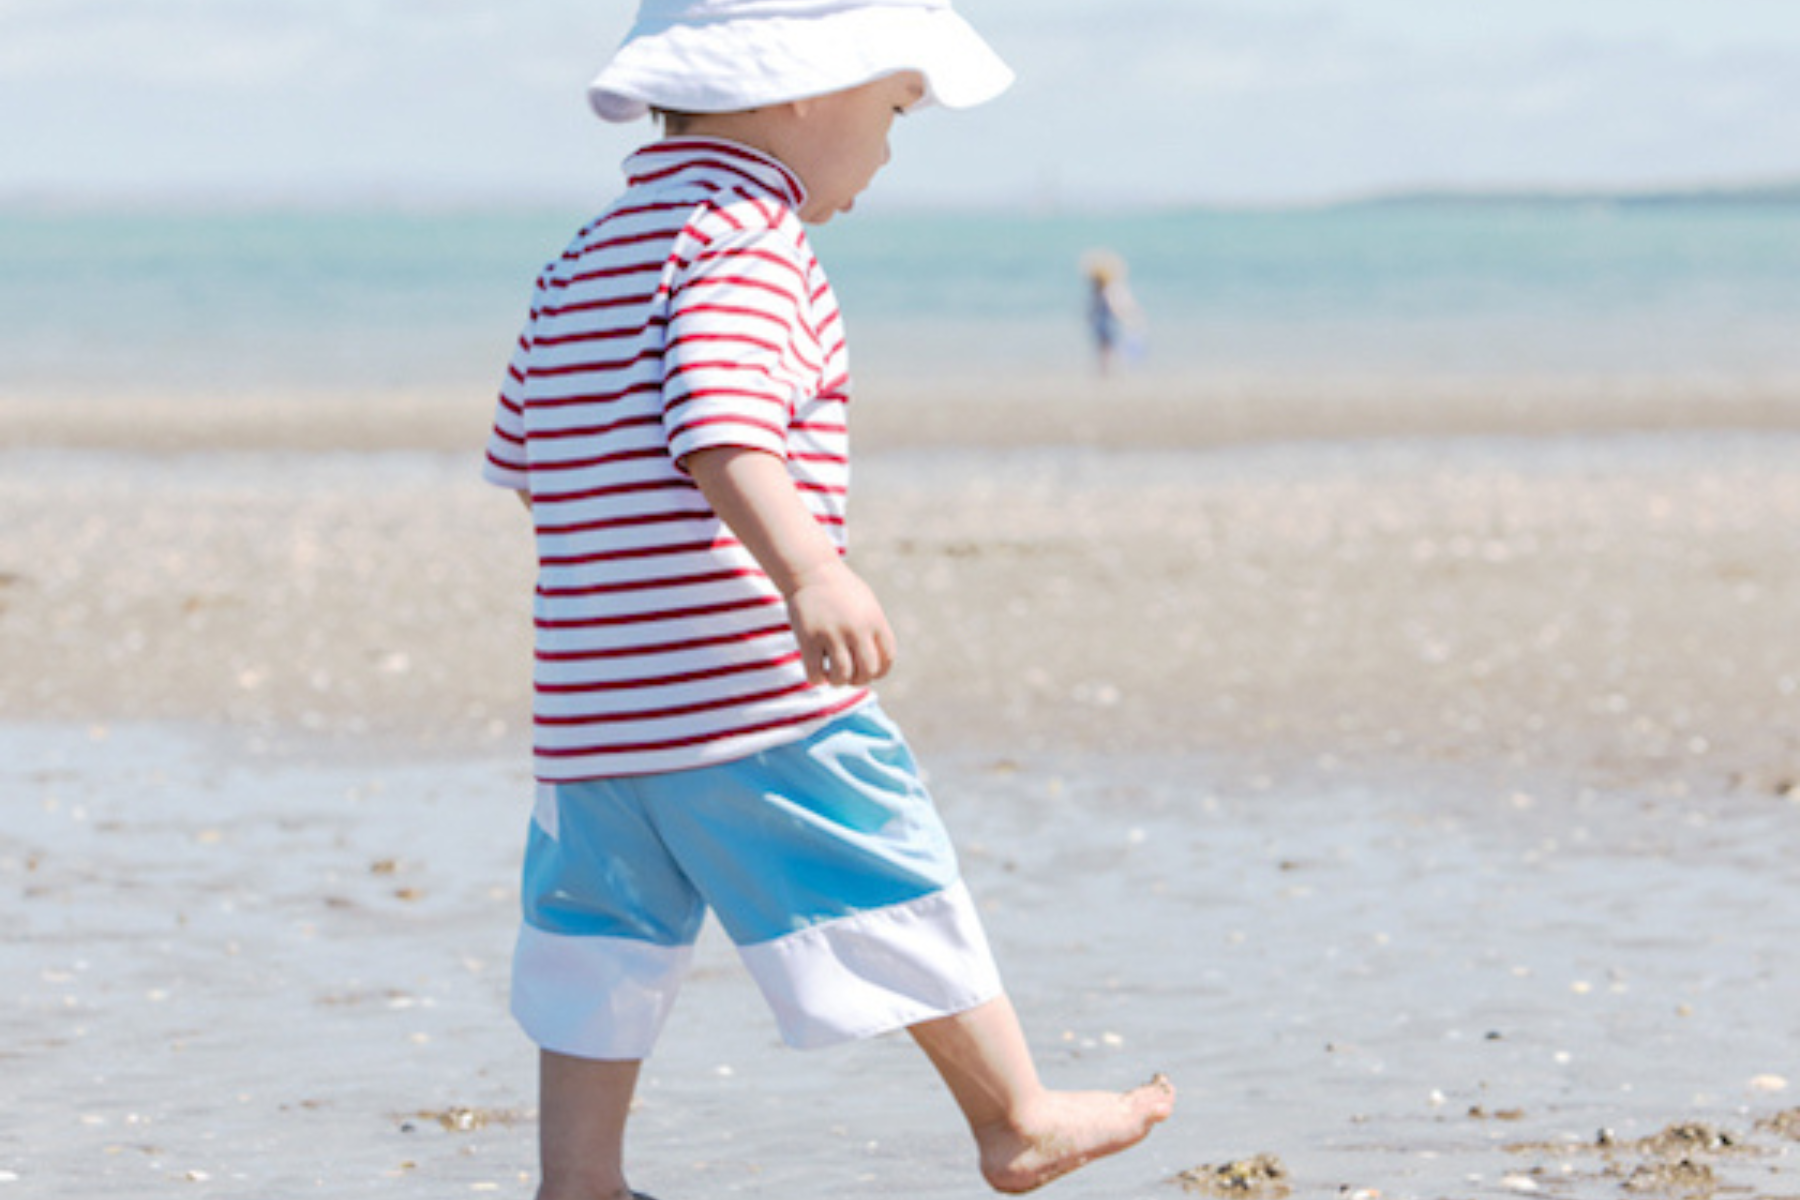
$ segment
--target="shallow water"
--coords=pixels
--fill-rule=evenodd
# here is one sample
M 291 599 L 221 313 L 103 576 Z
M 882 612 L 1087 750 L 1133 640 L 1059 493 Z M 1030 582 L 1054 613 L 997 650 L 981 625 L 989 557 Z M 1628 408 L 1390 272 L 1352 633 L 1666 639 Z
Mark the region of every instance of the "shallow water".
M 1121 1086 L 1163 1069 L 1184 1089 L 1178 1115 L 1140 1150 L 1056 1185 L 1050 1194 L 1075 1198 L 1178 1196 L 1177 1171 L 1269 1151 L 1286 1162 L 1300 1196 L 1373 1186 L 1389 1198 L 1490 1195 L 1527 1187 L 1567 1197 L 1617 1196 L 1620 1180 L 1591 1142 L 1603 1126 L 1624 1142 L 1691 1119 L 1731 1128 L 1759 1151 L 1718 1159 L 1720 1177 L 1774 1196 L 1800 1191 L 1795 1144 L 1753 1125 L 1797 1101 L 1764 1076 L 1796 1078 L 1799 978 L 1784 901 L 1800 881 L 1800 808 L 1778 799 L 1494 788 L 1476 772 L 1256 775 L 1190 756 L 1078 756 L 1029 764 L 967 754 L 936 761 L 934 782 L 1046 1077 L 1060 1086 Z M 254 749 L 217 732 L 170 726 L 0 726 L 0 875 L 18 907 L 0 954 L 0 1063 L 19 1098 L 0 1133 L 0 1196 L 527 1194 L 533 1155 L 531 1053 L 504 1014 L 516 855 L 528 804 L 522 753 L 455 760 L 369 747 Z M 637 1185 L 661 1197 L 981 1196 L 955 1112 L 904 1038 L 805 1055 L 784 1049 L 728 947 L 713 935 L 645 1078 L 632 1138 Z
M 817 230 L 816 243 L 844 303 L 858 376 L 910 380 L 1057 379 L 1089 369 L 1082 254 L 1104 244 L 1125 257 L 1149 322 L 1140 369 L 1165 377 L 1207 375 L 1328 383 L 1343 377 L 1633 376 L 1744 384 L 1800 374 L 1792 328 L 1800 307 L 1800 206 L 1711 204 L 1661 206 L 1417 203 L 1282 211 L 1178 211 L 1051 216 L 1008 213 L 867 214 Z M 592 215 L 585 211 L 210 210 L 57 212 L 0 208 L 0 390 L 24 393 L 199 392 L 400 387 L 492 393 L 527 308 L 534 275 Z

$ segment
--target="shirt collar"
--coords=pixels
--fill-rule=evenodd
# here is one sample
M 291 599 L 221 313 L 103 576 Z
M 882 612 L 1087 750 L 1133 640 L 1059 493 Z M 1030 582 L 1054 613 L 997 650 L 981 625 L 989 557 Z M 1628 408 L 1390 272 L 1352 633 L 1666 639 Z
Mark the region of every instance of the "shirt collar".
M 637 151 L 623 165 L 630 186 L 678 182 L 696 182 L 721 187 L 732 187 L 764 193 L 798 211 L 805 203 L 807 191 L 797 175 L 770 155 L 736 142 L 713 138 L 679 137 L 656 142 Z

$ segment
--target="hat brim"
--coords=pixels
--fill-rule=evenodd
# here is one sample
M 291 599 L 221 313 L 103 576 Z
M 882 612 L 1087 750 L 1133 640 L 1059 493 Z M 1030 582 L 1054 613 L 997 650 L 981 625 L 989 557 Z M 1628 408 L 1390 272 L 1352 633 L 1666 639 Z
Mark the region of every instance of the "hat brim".
M 588 87 L 589 103 L 597 115 L 610 122 L 629 122 L 643 117 L 651 108 L 688 113 L 742 111 L 846 90 L 904 71 L 919 71 L 926 83 L 924 103 L 964 109 L 995 98 L 1011 84 L 1014 74 L 971 26 L 949 8 L 861 6 L 819 16 L 767 17 L 634 27 L 612 60 Z

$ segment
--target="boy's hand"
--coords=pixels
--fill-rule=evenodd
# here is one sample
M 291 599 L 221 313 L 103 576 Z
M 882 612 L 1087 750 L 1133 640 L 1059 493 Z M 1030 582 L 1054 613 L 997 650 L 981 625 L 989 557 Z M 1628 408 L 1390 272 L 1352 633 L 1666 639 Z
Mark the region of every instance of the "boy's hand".
M 893 665 L 896 650 L 894 636 L 875 593 L 841 560 L 833 559 L 800 573 L 787 597 L 789 617 L 801 650 L 809 682 L 846 686 L 865 686 L 886 675 Z

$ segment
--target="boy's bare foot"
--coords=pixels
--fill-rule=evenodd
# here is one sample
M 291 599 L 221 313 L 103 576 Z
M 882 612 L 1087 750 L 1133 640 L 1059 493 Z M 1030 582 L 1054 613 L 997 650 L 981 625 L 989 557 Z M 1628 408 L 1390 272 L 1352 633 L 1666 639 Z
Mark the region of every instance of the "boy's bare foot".
M 1172 1114 L 1175 1098 L 1174 1086 L 1160 1073 L 1150 1083 L 1126 1093 L 1096 1092 L 1046 1092 L 1013 1120 L 976 1130 L 983 1176 L 994 1190 L 1010 1194 L 1030 1192 L 1097 1159 L 1124 1151 L 1142 1141 L 1154 1126 Z

